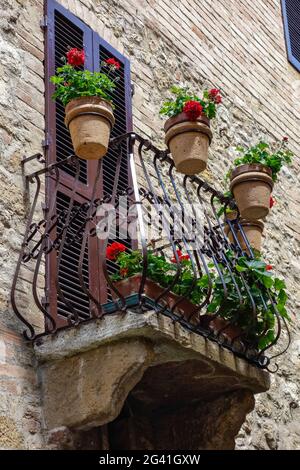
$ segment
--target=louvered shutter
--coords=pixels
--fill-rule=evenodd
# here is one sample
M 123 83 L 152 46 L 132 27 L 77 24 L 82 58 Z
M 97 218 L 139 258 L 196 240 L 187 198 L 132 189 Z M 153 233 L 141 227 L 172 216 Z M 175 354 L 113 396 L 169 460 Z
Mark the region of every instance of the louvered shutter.
M 285 35 L 287 47 L 288 57 L 289 60 L 296 69 L 300 71 L 300 0 L 282 0 L 282 8 L 284 23 Z
M 120 64 L 120 69 L 113 74 L 118 78 L 117 87 L 112 96 L 114 105 L 114 114 L 116 121 L 112 133 L 112 137 L 116 137 L 132 130 L 131 97 L 130 64 L 128 60 L 97 34 L 93 33 L 94 56 L 95 70 L 100 71 L 103 67 L 103 62 L 109 58 L 115 58 Z M 131 185 L 129 171 L 129 167 L 127 143 L 123 142 L 121 146 L 122 156 L 120 159 L 120 150 L 111 148 L 103 160 L 103 194 L 112 195 L 116 190 L 119 194 L 126 193 L 127 188 Z M 115 234 L 114 232 L 114 239 L 109 238 L 109 243 L 116 240 L 122 243 L 130 248 L 132 244 L 128 234 L 126 240 L 118 238 L 118 226 Z M 108 260 L 108 269 L 110 273 L 114 273 L 118 267 L 112 262 Z M 127 202 L 127 208 L 123 206 L 123 212 L 128 208 L 129 202 Z M 107 300 L 111 300 L 111 295 L 109 291 Z M 125 200 L 122 205 L 126 204 Z
M 69 133 L 64 123 L 64 107 L 58 102 L 52 102 L 51 97 L 55 88 L 49 83 L 50 76 L 54 74 L 57 67 L 62 64 L 62 59 L 70 47 L 85 48 L 85 68 L 92 70 L 99 70 L 99 60 L 95 61 L 95 52 L 101 39 L 82 21 L 56 2 L 47 0 L 47 15 L 48 23 L 46 39 L 46 100 L 47 104 L 46 113 L 46 126 L 49 145 L 47 151 L 47 164 L 62 160 L 74 153 Z M 62 255 L 58 274 L 57 253 L 53 250 L 46 260 L 46 285 L 51 313 L 60 326 L 64 326 L 68 317 L 76 310 L 82 320 L 90 317 L 92 306 L 89 299 L 81 289 L 78 274 L 78 264 L 80 255 L 81 243 L 76 241 L 71 247 L 65 246 Z M 95 237 L 91 237 L 85 251 L 83 263 L 83 274 L 84 280 L 93 296 L 102 303 L 106 301 L 108 296 L 106 285 L 100 271 L 99 258 L 99 240 Z M 88 162 L 80 160 L 79 182 L 77 182 L 73 213 L 76 214 L 68 228 L 67 235 L 78 229 L 84 220 L 86 208 L 85 202 L 89 201 L 95 177 L 97 162 Z M 113 50 L 111 57 L 117 57 L 122 65 L 122 69 L 117 87 L 116 127 L 113 135 L 118 135 L 131 130 L 130 105 L 128 98 L 128 89 L 130 94 L 129 64 L 125 58 Z M 58 213 L 62 214 L 67 213 L 75 180 L 75 168 L 65 164 L 60 173 L 60 181 L 57 194 L 56 207 Z M 116 162 L 116 156 L 114 152 L 105 158 L 103 173 L 103 178 L 97 192 L 98 197 L 103 191 L 110 192 L 112 187 L 113 173 L 113 166 Z M 119 189 L 127 187 L 129 175 L 127 160 L 127 151 L 126 147 L 122 161 L 122 178 L 120 178 Z M 46 198 L 50 201 L 54 186 L 54 179 L 50 177 L 46 182 Z M 55 282 L 57 272 L 59 283 L 65 302 L 58 294 Z M 62 229 L 63 223 L 58 223 L 54 239 Z M 125 68 L 127 76 L 126 81 L 124 73 Z

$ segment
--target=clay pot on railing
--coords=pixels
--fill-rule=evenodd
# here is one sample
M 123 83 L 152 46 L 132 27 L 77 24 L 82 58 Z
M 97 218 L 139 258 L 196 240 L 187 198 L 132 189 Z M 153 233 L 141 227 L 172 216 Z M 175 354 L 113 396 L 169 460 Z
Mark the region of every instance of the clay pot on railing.
M 253 221 L 241 219 L 240 224 L 242 227 L 250 246 L 255 250 L 259 252 L 261 251 L 262 238 L 262 234 L 264 229 L 264 223 L 258 220 Z M 237 238 L 243 251 L 248 251 L 247 248 L 246 243 L 241 232 L 238 230 L 234 233 L 236 233 Z M 234 238 L 231 230 L 227 224 L 225 232 L 230 242 L 234 244 Z
M 212 133 L 210 129 L 210 122 L 208 118 L 204 116 L 201 116 L 194 121 L 190 121 L 185 112 L 182 112 L 176 116 L 168 119 L 164 126 L 165 134 L 165 142 L 169 149 L 174 160 L 175 166 L 178 171 L 187 175 L 193 175 L 206 170 L 208 155 L 208 149 L 212 139 Z
M 110 133 L 115 121 L 111 103 L 99 97 L 80 97 L 74 99 L 67 104 L 65 111 L 65 124 L 69 129 L 75 153 L 79 157 L 88 160 L 94 160 L 101 159 L 107 152 L 110 137 Z
M 272 172 L 270 168 L 259 164 L 243 164 L 234 169 L 230 178 L 231 182 L 229 187 L 233 194 L 242 218 L 250 220 L 255 220 L 260 219 L 268 215 L 269 212 L 270 198 L 273 187 Z

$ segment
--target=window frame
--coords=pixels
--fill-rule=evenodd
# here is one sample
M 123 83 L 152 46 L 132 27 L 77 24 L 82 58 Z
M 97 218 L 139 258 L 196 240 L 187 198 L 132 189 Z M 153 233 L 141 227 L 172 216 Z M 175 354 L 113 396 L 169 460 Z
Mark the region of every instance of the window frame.
M 292 48 L 290 33 L 289 29 L 288 18 L 286 2 L 286 0 L 281 0 L 282 12 L 283 21 L 284 29 L 285 40 L 287 52 L 288 61 L 293 65 L 296 70 L 300 72 L 300 61 L 293 55 Z M 300 30 L 300 26 L 299 24 L 299 28 Z M 300 43 L 299 46 L 300 48 Z

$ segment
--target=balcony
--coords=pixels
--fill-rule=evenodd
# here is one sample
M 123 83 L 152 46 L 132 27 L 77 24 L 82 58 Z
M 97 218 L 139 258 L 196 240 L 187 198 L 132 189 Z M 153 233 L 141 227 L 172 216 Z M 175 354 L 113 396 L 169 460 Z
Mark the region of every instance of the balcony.
M 262 368 L 274 373 L 277 367 L 272 360 L 286 349 L 278 350 L 278 341 L 282 332 L 289 343 L 289 334 L 286 320 L 279 313 L 271 291 L 258 282 L 253 296 L 253 286 L 240 264 L 257 260 L 243 228 L 235 202 L 218 191 L 197 176 L 185 176 L 177 173 L 168 151 L 158 149 L 151 142 L 136 134 L 130 133 L 110 140 L 118 156 L 111 191 L 104 193 L 100 186 L 102 159 L 98 163 L 91 199 L 82 201 L 77 198 L 76 187 L 80 172 L 80 161 L 72 155 L 65 160 L 40 169 L 26 177 L 26 187 L 34 190 L 23 243 L 12 288 L 11 300 L 15 314 L 25 327 L 25 339 L 33 342 L 41 370 L 46 421 L 49 429 L 61 426 L 85 431 L 112 421 L 111 429 L 123 436 L 117 448 L 128 445 L 126 437 L 129 420 L 126 410 L 129 399 L 138 415 L 144 402 L 143 416 L 161 409 L 178 409 L 181 398 L 185 403 L 201 399 L 201 422 L 209 417 L 207 402 L 223 400 L 219 417 L 229 416 L 240 400 L 243 411 L 233 427 L 230 444 L 221 443 L 219 448 L 232 448 L 233 440 L 246 414 L 253 406 L 252 395 L 269 389 L 268 374 Z M 107 249 L 116 240 L 124 245 L 127 254 L 137 253 L 140 271 L 129 278 L 119 279 L 120 268 L 114 259 L 107 259 Z M 67 198 L 59 196 L 60 173 L 67 164 L 75 174 L 75 183 Z M 29 311 L 19 293 L 25 271 L 31 279 L 33 306 Z M 123 161 L 128 155 L 133 184 L 119 192 L 118 187 Z M 51 195 L 42 215 L 38 205 L 42 197 L 40 179 L 44 177 L 51 182 Z M 158 282 L 152 271 L 153 256 L 170 266 L 171 271 Z M 100 364 L 107 380 L 103 390 L 92 373 Z M 271 340 L 263 312 L 272 311 L 274 334 Z M 41 154 L 24 159 L 23 168 L 35 160 L 44 163 Z M 228 304 L 235 306 L 231 315 L 223 313 Z M 224 217 L 230 207 L 236 214 L 234 218 Z M 101 404 L 93 393 L 102 389 Z M 69 392 L 73 398 L 73 408 L 68 407 Z M 80 381 L 82 393 L 79 398 L 76 391 Z M 169 439 L 166 428 L 161 441 Z M 245 319 L 242 326 L 238 319 L 242 314 Z M 216 307 L 216 292 L 221 300 Z M 199 448 L 200 436 L 194 448 Z M 209 448 L 209 444 L 202 443 L 203 448 Z

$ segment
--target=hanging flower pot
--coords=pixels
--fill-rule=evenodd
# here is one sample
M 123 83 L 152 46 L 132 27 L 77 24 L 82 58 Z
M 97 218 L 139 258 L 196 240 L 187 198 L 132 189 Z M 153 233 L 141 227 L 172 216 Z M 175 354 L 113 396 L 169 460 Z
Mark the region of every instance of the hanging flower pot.
M 165 102 L 160 110 L 160 114 L 165 115 L 169 117 L 164 126 L 165 134 L 165 142 L 172 155 L 176 169 L 180 172 L 187 175 L 193 175 L 206 170 L 208 155 L 208 149 L 212 139 L 212 133 L 210 129 L 210 120 L 216 116 L 216 106 L 221 103 L 222 100 L 219 89 L 205 90 L 201 99 L 192 94 L 186 89 L 173 86 L 170 91 L 175 95 L 175 100 Z
M 268 215 L 273 200 L 271 194 L 274 184 L 277 180 L 279 172 L 284 164 L 290 164 L 292 160 L 293 154 L 287 147 L 288 143 L 288 138 L 284 137 L 281 142 L 276 142 L 271 144 L 261 141 L 256 145 L 248 148 L 240 147 L 235 147 L 241 156 L 233 161 L 237 168 L 229 171 L 230 181 L 230 189 L 233 194 L 242 218 L 250 220 L 255 220 L 260 219 Z
M 164 127 L 165 133 L 165 142 L 169 149 L 173 157 L 176 168 L 179 172 L 189 175 L 196 174 L 205 170 L 207 165 L 208 153 L 208 149 L 212 139 L 212 134 L 209 121 L 205 116 L 202 116 L 193 121 L 189 120 L 188 114 L 184 112 L 167 120 Z
M 261 219 L 269 214 L 270 198 L 273 187 L 272 173 L 271 169 L 263 165 L 257 164 L 243 164 L 233 170 L 230 177 L 230 189 L 233 194 L 242 218 L 252 220 Z
M 55 92 L 52 98 L 60 100 L 65 107 L 65 124 L 69 130 L 75 154 L 79 157 L 88 160 L 100 159 L 107 153 L 111 130 L 115 122 L 113 111 L 113 105 L 111 101 L 111 95 L 116 87 L 115 81 L 119 78 L 113 75 L 121 66 L 113 57 L 101 63 L 107 73 L 99 72 L 92 72 L 83 69 L 85 57 L 84 51 L 73 48 L 66 54 L 67 60 L 63 66 L 57 69 L 57 74 L 51 78 L 51 82 L 55 84 Z
M 262 234 L 264 229 L 264 223 L 258 220 L 253 221 L 247 220 L 242 219 L 240 222 L 246 237 L 251 247 L 255 250 L 259 252 L 261 251 L 262 238 Z M 243 251 L 248 251 L 245 241 L 241 232 L 238 230 L 236 233 L 237 238 Z M 225 230 L 230 242 L 234 244 L 234 238 L 232 232 L 228 226 Z M 234 231 L 234 226 L 233 229 Z
M 70 132 L 75 154 L 81 158 L 86 159 L 101 159 L 107 152 L 111 130 L 114 124 L 115 120 L 111 103 L 98 97 L 80 97 L 74 99 L 67 104 L 65 111 L 65 123 Z

